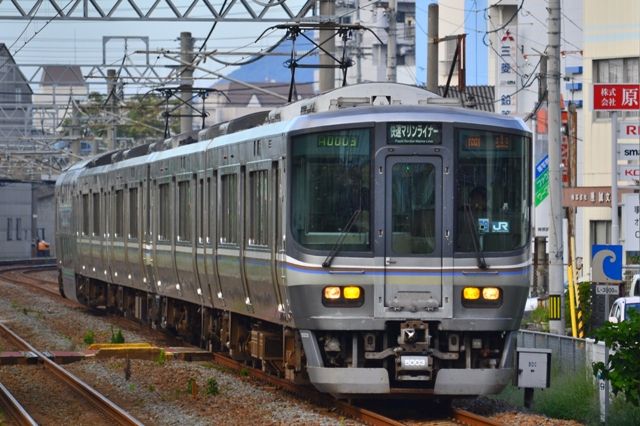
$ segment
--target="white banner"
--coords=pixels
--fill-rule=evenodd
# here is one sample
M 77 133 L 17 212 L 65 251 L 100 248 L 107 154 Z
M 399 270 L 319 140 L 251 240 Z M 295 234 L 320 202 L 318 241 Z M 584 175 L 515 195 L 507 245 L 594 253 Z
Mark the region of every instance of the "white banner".
M 618 161 L 634 161 L 638 162 L 640 159 L 640 143 L 618 143 L 617 145 Z
M 632 123 L 627 122 L 623 121 L 618 121 L 618 139 L 634 139 L 640 141 L 640 122 Z
M 640 164 L 630 164 L 628 165 L 618 165 L 618 181 L 636 181 L 640 180 Z
M 640 251 L 640 194 L 634 193 L 630 193 L 622 195 L 622 220 L 624 244 L 623 244 L 625 252 L 632 251 Z

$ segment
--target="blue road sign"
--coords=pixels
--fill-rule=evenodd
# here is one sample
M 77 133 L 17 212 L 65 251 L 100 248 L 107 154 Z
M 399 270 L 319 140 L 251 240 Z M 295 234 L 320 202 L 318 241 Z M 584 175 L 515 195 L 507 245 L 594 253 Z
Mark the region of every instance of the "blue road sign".
M 592 281 L 598 283 L 605 283 L 622 282 L 622 262 L 623 258 L 622 251 L 622 245 L 592 245 L 592 257 L 591 261 L 592 271 Z

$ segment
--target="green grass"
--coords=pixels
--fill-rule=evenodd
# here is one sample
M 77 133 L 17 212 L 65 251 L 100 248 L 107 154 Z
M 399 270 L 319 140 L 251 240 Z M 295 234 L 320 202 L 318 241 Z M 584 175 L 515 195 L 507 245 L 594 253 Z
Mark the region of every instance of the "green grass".
M 599 419 L 598 396 L 596 386 L 586 369 L 565 373 L 552 370 L 551 387 L 545 390 L 535 388 L 532 411 L 553 418 L 573 420 L 587 424 L 594 419 Z M 524 401 L 524 390 L 510 385 L 500 394 L 495 397 L 518 407 L 523 407 Z
M 534 390 L 534 401 L 531 411 L 553 418 L 570 420 L 574 420 L 587 425 L 600 426 L 599 396 L 596 383 L 592 379 L 591 372 L 584 369 L 574 372 L 570 370 L 564 372 L 555 366 L 552 369 L 551 388 L 544 390 L 538 389 Z M 625 401 L 624 397 L 619 396 L 612 399 L 610 406 L 607 421 L 607 426 L 636 426 L 640 417 L 640 407 L 636 407 Z M 524 390 L 510 385 L 502 393 L 494 397 L 517 407 L 523 407 L 524 399 Z

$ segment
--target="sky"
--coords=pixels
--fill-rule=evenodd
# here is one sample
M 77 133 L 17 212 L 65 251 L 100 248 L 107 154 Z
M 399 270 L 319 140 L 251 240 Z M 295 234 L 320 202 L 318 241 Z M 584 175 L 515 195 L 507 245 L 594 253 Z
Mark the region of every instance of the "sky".
M 149 37 L 149 50 L 167 49 L 173 52 L 179 52 L 179 38 L 181 32 L 189 31 L 195 39 L 194 48 L 198 50 L 212 27 L 213 22 L 175 22 L 105 21 L 55 20 L 49 22 L 42 20 L 21 20 L 0 19 L 0 42 L 7 45 L 26 76 L 30 77 L 35 69 L 22 65 L 53 64 L 103 64 L 103 37 L 117 37 L 108 41 L 104 61 L 118 70 L 124 59 L 129 63 L 145 64 L 146 55 L 133 51 L 146 49 L 145 44 L 138 39 L 128 39 L 125 51 L 125 41 L 119 37 Z M 206 50 L 231 51 L 251 53 L 270 46 L 284 36 L 284 30 L 273 30 L 256 44 L 256 40 L 266 28 L 275 24 L 255 22 L 224 22 L 217 25 L 206 46 Z M 155 53 L 149 55 L 149 64 L 164 66 L 161 75 L 168 72 L 167 66 L 177 64 Z M 225 74 L 231 72 L 235 67 L 225 66 L 208 59 L 203 68 Z M 0 16 L 18 16 L 11 2 L 1 2 L 0 7 Z M 101 80 L 89 80 L 91 90 L 106 91 L 106 84 Z M 304 0 L 288 0 L 287 4 L 294 14 L 304 4 Z M 233 18 L 249 17 L 246 12 L 234 6 L 228 15 Z M 229 63 L 248 59 L 249 54 L 241 56 L 226 56 L 222 58 Z M 161 2 L 154 16 L 164 16 L 170 12 L 162 9 L 167 3 Z M 27 10 L 35 4 L 33 0 L 19 1 L 20 6 Z M 98 3 L 105 10 L 114 4 L 115 0 L 102 0 Z M 50 10 L 50 2 L 44 2 L 39 11 L 40 16 Z M 209 0 L 213 7 L 219 11 L 224 0 Z M 270 8 L 268 17 L 284 16 L 275 8 Z M 146 0 L 136 0 L 141 9 L 154 2 Z M 191 16 L 211 16 L 195 9 Z M 176 5 L 188 5 L 192 1 L 174 0 Z M 62 7 L 73 2 L 58 0 L 58 4 Z M 211 85 L 215 79 L 203 80 L 202 85 Z M 255 1 L 254 8 L 261 10 L 260 2 Z M 118 9 L 121 15 L 127 13 L 125 9 Z M 199 70 L 195 75 L 204 75 Z

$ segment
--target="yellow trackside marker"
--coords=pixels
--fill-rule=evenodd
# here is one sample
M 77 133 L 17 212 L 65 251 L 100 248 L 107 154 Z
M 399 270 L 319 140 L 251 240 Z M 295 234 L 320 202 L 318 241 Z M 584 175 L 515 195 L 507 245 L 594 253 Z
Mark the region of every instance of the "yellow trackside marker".
M 549 320 L 561 320 L 561 295 L 550 295 L 548 304 L 549 314 Z

